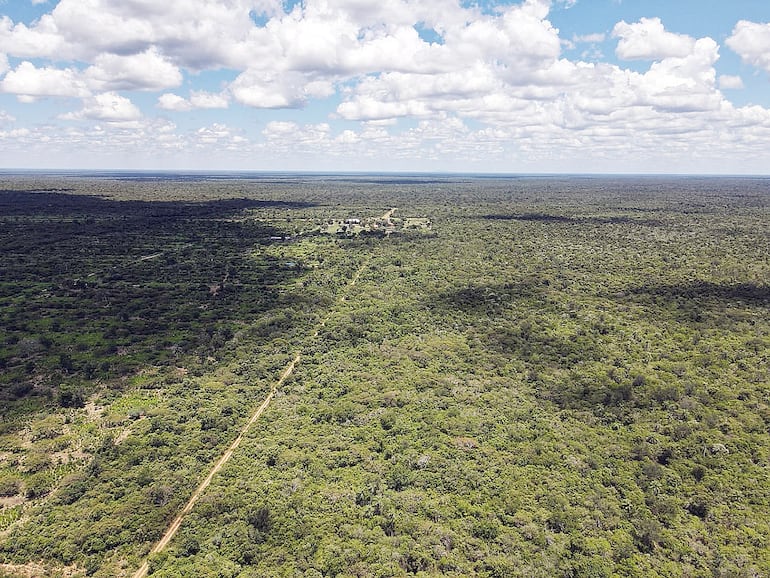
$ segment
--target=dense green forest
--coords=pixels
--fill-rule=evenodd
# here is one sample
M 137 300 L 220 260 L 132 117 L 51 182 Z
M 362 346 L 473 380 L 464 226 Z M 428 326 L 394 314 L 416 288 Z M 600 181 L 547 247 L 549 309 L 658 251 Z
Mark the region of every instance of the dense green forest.
M 160 577 L 655 577 L 770 577 L 770 180 L 762 178 L 341 176 L 149 175 L 0 176 L 0 568 L 0 576 L 131 576 L 296 355 L 301 359 L 225 467 L 212 480 L 165 551 L 149 556 L 149 574 Z M 393 218 L 430 220 L 430 229 L 368 230 L 354 236 L 323 234 L 324 223 L 381 216 L 394 207 Z

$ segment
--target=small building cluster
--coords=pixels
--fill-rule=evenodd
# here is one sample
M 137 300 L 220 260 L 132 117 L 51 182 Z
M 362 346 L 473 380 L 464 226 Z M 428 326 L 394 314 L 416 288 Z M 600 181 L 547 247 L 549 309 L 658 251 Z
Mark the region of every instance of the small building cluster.
M 396 209 L 392 209 L 382 216 L 365 218 L 351 217 L 343 219 L 330 219 L 320 226 L 320 233 L 346 237 L 353 237 L 363 233 L 378 233 L 386 236 L 395 233 L 407 231 L 430 231 L 432 222 L 427 218 L 398 218 L 391 216 Z

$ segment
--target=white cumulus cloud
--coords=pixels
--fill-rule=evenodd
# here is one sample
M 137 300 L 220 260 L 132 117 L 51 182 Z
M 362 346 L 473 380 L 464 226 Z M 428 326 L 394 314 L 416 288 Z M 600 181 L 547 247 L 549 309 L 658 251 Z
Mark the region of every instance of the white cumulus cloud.
M 744 20 L 740 20 L 735 26 L 730 37 L 726 41 L 727 46 L 740 55 L 743 60 L 748 63 L 765 71 L 770 73 L 770 23 L 757 23 Z
M 740 76 L 732 75 L 720 75 L 718 78 L 719 87 L 722 89 L 735 90 L 742 89 L 744 88 L 744 84 Z
M 9 131 L 0 131 L 0 138 L 5 139 L 14 140 L 18 140 L 23 141 L 32 134 L 32 130 L 25 128 L 18 129 L 13 129 Z
M 201 143 L 211 143 L 226 139 L 230 139 L 233 135 L 231 129 L 226 125 L 219 123 L 214 123 L 213 125 L 198 129 L 196 133 L 197 137 Z
M 53 18 L 49 13 L 41 17 L 31 28 L 22 23 L 14 24 L 10 17 L 4 16 L 0 17 L 0 51 L 21 58 L 50 58 L 58 56 L 68 56 L 65 52 L 66 40 L 59 30 Z
M 99 94 L 85 100 L 83 108 L 79 111 L 62 115 L 61 118 L 67 120 L 94 120 L 110 122 L 122 122 L 135 121 L 142 118 L 142 113 L 129 99 L 113 92 L 108 92 Z
M 248 139 L 241 135 L 239 130 L 230 127 L 222 123 L 213 123 L 212 125 L 199 128 L 192 137 L 192 144 L 198 149 L 219 149 L 224 151 L 243 152 L 248 144 Z
M 25 97 L 46 97 L 50 96 L 73 97 L 84 97 L 91 94 L 85 82 L 80 77 L 78 71 L 70 68 L 60 69 L 49 67 L 38 68 L 30 62 L 24 61 L 14 69 L 8 72 L 0 83 L 0 91 L 19 95 Z
M 683 112 L 702 110 L 714 110 L 720 108 L 723 98 L 716 89 L 716 73 L 714 65 L 718 58 L 718 46 L 714 40 L 708 37 L 699 39 L 694 43 L 691 53 L 683 57 L 670 57 L 654 63 L 638 85 L 643 102 L 663 110 Z
M 262 134 L 274 150 L 293 151 L 303 152 L 320 149 L 328 151 L 330 146 L 335 142 L 330 125 L 326 123 L 300 125 L 292 121 L 270 121 L 262 132 Z
M 310 79 L 308 75 L 296 71 L 258 70 L 248 70 L 239 75 L 229 87 L 229 91 L 238 103 L 258 108 L 298 108 L 304 105 L 309 97 L 316 94 L 317 84 Z
M 193 107 L 204 109 L 226 109 L 229 105 L 229 97 L 223 93 L 212 93 L 204 91 L 191 91 L 190 97 L 190 101 Z
M 158 107 L 165 110 L 180 112 L 189 111 L 195 109 L 224 109 L 229 107 L 229 97 L 223 93 L 212 93 L 204 91 L 191 91 L 189 100 L 172 93 L 166 93 L 160 96 L 158 100 Z
M 639 22 L 629 24 L 624 21 L 619 22 L 613 29 L 612 36 L 620 39 L 615 52 L 619 58 L 626 60 L 656 60 L 668 57 L 684 57 L 691 53 L 696 40 L 689 36 L 666 31 L 660 18 L 641 18 Z
M 156 48 L 152 47 L 141 53 L 129 55 L 101 54 L 96 57 L 92 66 L 85 70 L 84 77 L 93 88 L 100 91 L 121 90 L 145 90 L 154 91 L 178 86 L 182 83 L 183 77 L 181 71 L 160 54 Z
M 262 132 L 262 134 L 269 139 L 280 139 L 288 136 L 293 135 L 299 131 L 299 126 L 297 123 L 290 121 L 270 121 Z
M 171 93 L 164 93 L 159 97 L 157 106 L 162 109 L 172 111 L 180 112 L 189 111 L 194 108 L 188 100 L 178 95 Z
M 208 163 L 220 149 L 223 159 L 271 159 L 271 166 L 299 151 L 302 161 L 329 156 L 415 163 L 496 162 L 497 166 L 538 167 L 569 161 L 573 168 L 611 166 L 625 168 L 618 159 L 637 159 L 648 165 L 684 156 L 695 161 L 718 151 L 753 159 L 770 157 L 770 113 L 766 107 L 736 107 L 729 102 L 730 92 L 744 86 L 739 75 L 715 73 L 720 47 L 712 38 L 697 38 L 667 30 L 658 17 L 618 23 L 610 33 L 562 34 L 551 22 L 550 7 L 572 5 L 571 0 L 520 0 L 492 3 L 451 0 L 307 0 L 290 4 L 281 0 L 193 0 L 165 2 L 154 0 L 59 0 L 37 20 L 21 24 L 0 16 L 0 91 L 28 103 L 50 96 L 81 99 L 83 108 L 58 118 L 81 121 L 27 129 L 6 129 L 4 156 L 15 149 L 47 146 L 88 151 L 85 158 L 124 147 L 154 160 L 153 152 L 185 151 Z M 292 112 L 264 113 L 264 131 L 253 136 L 254 124 L 236 130 L 237 122 L 224 113 L 214 124 L 181 132 L 163 119 L 167 112 L 227 109 L 232 104 L 265 109 L 298 109 L 325 98 L 300 118 L 308 118 L 327 106 L 329 117 L 297 122 Z M 739 21 L 726 43 L 747 63 L 770 73 L 770 24 Z M 620 60 L 643 61 L 632 66 L 608 62 L 601 52 L 610 36 L 617 40 L 616 53 Z M 153 97 L 132 102 L 125 91 L 148 91 Z M 136 105 L 154 100 L 157 108 L 143 111 Z
M 59 58 L 91 61 L 100 54 L 107 53 L 119 55 L 141 54 L 154 45 L 173 55 L 176 65 L 199 69 L 245 58 L 238 46 L 246 41 L 254 27 L 249 15 L 255 4 L 267 4 L 248 0 L 230 0 L 219 2 L 207 0 L 188 0 L 184 2 L 149 2 L 142 0 L 60 0 L 51 13 L 42 16 L 32 24 L 14 23 L 7 17 L 0 20 L 0 50 L 21 58 Z

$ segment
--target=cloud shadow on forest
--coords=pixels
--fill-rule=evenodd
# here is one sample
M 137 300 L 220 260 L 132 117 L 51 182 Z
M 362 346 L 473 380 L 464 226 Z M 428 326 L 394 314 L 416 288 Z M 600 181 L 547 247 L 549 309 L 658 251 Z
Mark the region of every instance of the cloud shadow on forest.
M 621 293 L 610 296 L 617 301 L 629 301 L 659 309 L 659 315 L 665 316 L 674 306 L 678 322 L 700 323 L 704 321 L 704 313 L 710 316 L 723 314 L 726 306 L 733 305 L 764 308 L 770 308 L 770 286 L 756 283 L 717 283 L 699 280 L 675 284 L 654 284 L 632 287 Z
M 752 305 L 766 306 L 770 305 L 770 286 L 753 283 L 747 283 L 725 284 L 708 282 L 699 280 L 688 283 L 678 284 L 668 284 L 656 285 L 632 289 L 630 293 L 658 295 L 671 298 L 701 299 L 725 301 L 740 301 Z
M 745 283 L 725 284 L 699 280 L 691 282 L 678 284 L 667 284 L 649 285 L 630 288 L 627 293 L 633 296 L 647 296 L 662 297 L 672 300 L 696 300 L 714 304 L 718 303 L 739 302 L 754 306 L 770 306 L 770 286 L 753 283 Z
M 0 296 L 8 300 L 0 315 L 7 338 L 0 346 L 0 369 L 14 380 L 0 380 L 0 404 L 30 394 L 51 395 L 50 386 L 27 388 L 42 375 L 54 390 L 62 382 L 113 378 L 130 374 L 143 365 L 179 364 L 184 357 L 217 357 L 245 321 L 275 314 L 287 321 L 275 324 L 272 330 L 279 334 L 290 326 L 290 317 L 277 312 L 296 306 L 287 302 L 280 288 L 306 273 L 300 264 L 287 267 L 279 258 L 254 253 L 255 246 L 274 242 L 271 238 L 284 238 L 284 231 L 255 220 L 232 219 L 246 209 L 260 207 L 290 207 L 293 203 L 239 199 L 200 202 L 146 201 L 122 201 L 50 191 L 0 191 L 0 249 L 4 256 L 4 276 Z
M 113 215 L 127 217 L 145 216 L 164 217 L 185 217 L 190 218 L 224 216 L 250 208 L 276 208 L 291 209 L 317 206 L 312 203 L 242 198 L 200 201 L 136 200 L 116 200 L 97 195 L 83 194 L 71 194 L 74 189 L 42 189 L 22 190 L 6 189 L 0 191 L 0 215 L 11 216 L 21 215 L 40 216 L 68 214 L 72 215 L 97 216 Z
M 437 307 L 451 311 L 459 310 L 474 313 L 497 310 L 519 299 L 528 299 L 540 295 L 546 286 L 546 282 L 536 279 L 530 279 L 522 281 L 509 283 L 489 284 L 474 284 L 440 293 L 431 304 L 432 309 Z
M 533 213 L 507 214 L 488 214 L 480 216 L 482 219 L 492 221 L 512 221 L 535 222 L 549 224 L 559 224 L 563 223 L 578 224 L 629 224 L 634 225 L 657 226 L 661 226 L 661 221 L 654 219 L 636 219 L 626 216 L 592 216 L 586 217 L 570 216 L 535 212 Z

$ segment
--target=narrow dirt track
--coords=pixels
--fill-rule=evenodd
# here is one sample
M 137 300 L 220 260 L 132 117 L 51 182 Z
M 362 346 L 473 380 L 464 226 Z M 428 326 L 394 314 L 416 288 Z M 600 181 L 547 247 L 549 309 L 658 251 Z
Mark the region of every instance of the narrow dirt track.
M 239 434 L 227 449 L 220 457 L 204 479 L 195 490 L 184 507 L 171 523 L 161 538 L 150 551 L 150 555 L 159 553 L 163 551 L 179 530 L 183 521 L 192 510 L 203 493 L 211 483 L 212 479 L 228 462 L 250 429 L 266 409 L 279 389 L 292 373 L 299 362 L 301 356 L 298 352 L 291 362 L 287 365 L 279 378 L 274 384 L 267 396 L 252 415 Z M 348 291 L 356 285 L 362 273 L 368 265 L 367 259 L 355 273 L 348 284 L 345 293 L 339 297 L 339 302 L 344 302 Z M 133 578 L 145 578 L 149 570 L 149 557 L 144 560 L 141 567 L 134 573 Z M 327 323 L 331 313 L 326 318 L 319 322 L 317 327 L 311 336 L 316 337 L 322 327 Z
M 296 365 L 300 359 L 300 354 L 296 354 L 293 360 L 287 365 L 279 379 L 273 386 L 269 394 L 253 414 L 240 433 L 218 460 L 206 477 L 195 490 L 184 507 L 170 525 L 162 537 L 151 550 L 150 554 L 155 554 L 161 552 L 175 536 L 185 518 L 192 510 L 202 494 L 210 484 L 213 478 L 224 466 L 230 459 L 249 430 L 267 408 L 276 393 L 286 380 L 293 372 Z M 149 561 L 145 560 L 143 564 L 135 574 L 133 578 L 144 578 L 147 574 L 149 567 Z

